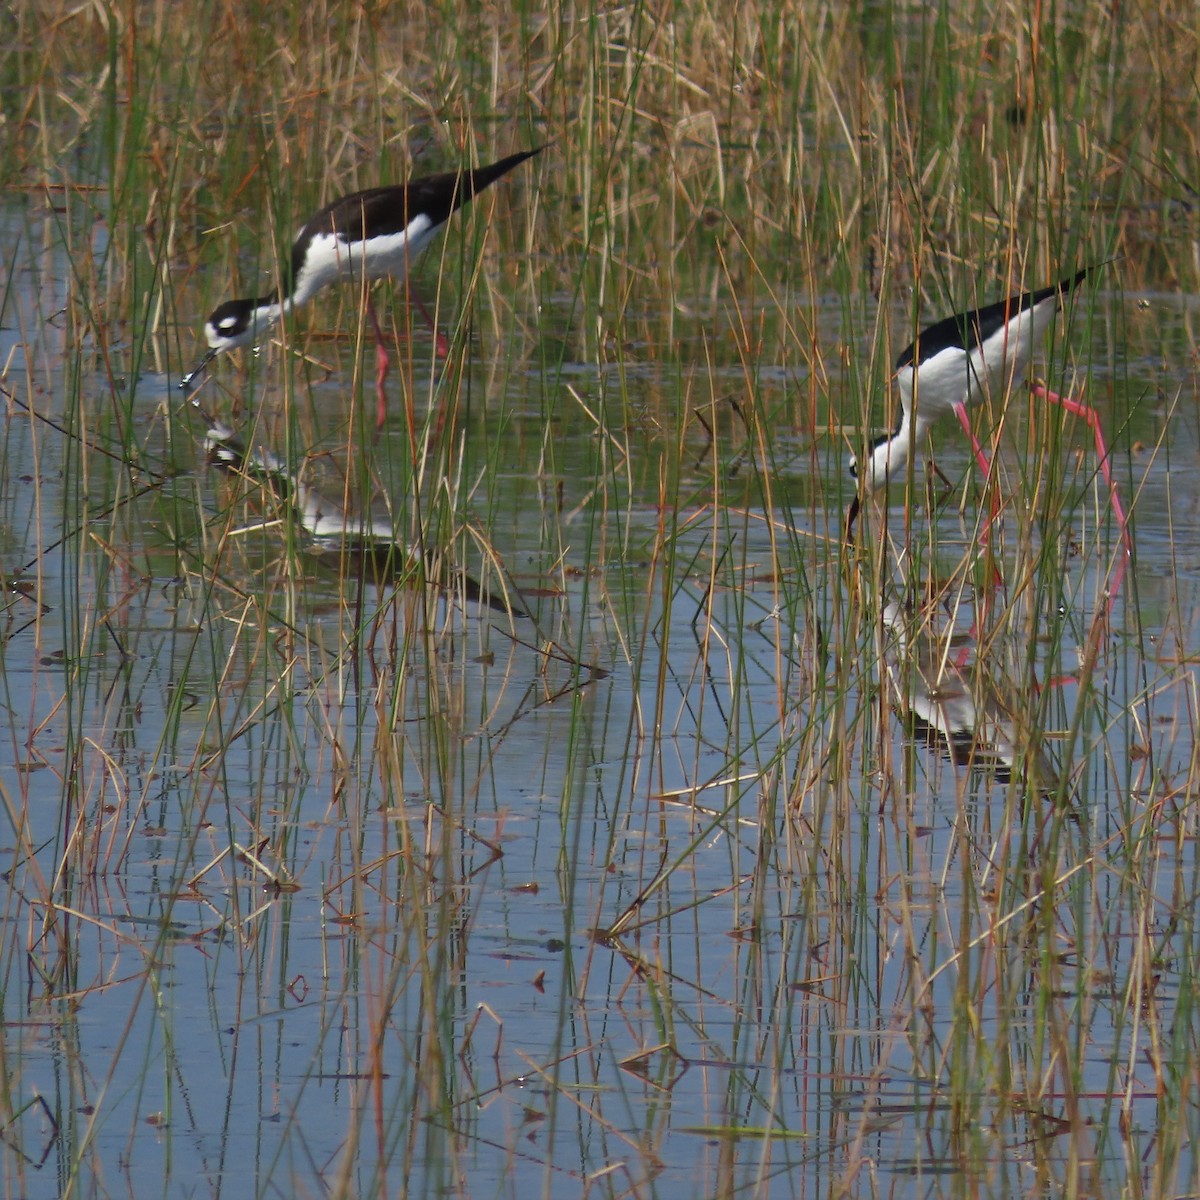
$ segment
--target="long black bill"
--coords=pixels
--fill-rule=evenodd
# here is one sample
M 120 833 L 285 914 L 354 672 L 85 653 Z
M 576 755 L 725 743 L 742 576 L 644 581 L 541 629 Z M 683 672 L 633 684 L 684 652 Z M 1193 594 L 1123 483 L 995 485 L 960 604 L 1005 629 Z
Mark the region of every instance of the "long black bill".
M 846 522 L 845 539 L 847 545 L 852 546 L 855 544 L 854 533 L 854 526 L 861 508 L 860 496 L 856 493 L 853 498 L 848 509 Z
M 216 348 L 210 348 L 192 371 L 181 379 L 179 388 L 187 396 L 193 391 L 195 386 L 194 381 L 220 351 Z

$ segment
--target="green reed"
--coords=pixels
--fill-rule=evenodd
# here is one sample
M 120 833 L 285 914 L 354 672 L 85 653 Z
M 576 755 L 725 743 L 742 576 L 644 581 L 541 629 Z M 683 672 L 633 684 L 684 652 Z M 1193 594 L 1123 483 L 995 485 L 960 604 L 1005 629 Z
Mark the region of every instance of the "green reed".
M 486 1116 L 526 1076 L 504 1163 L 540 1153 L 550 1193 L 570 1141 L 597 1191 L 652 1195 L 706 1147 L 689 1185 L 708 1194 L 778 1194 L 802 1177 L 837 1195 L 882 1192 L 892 1118 L 931 1149 L 907 1165 L 932 1193 L 1170 1194 L 1190 1163 L 1194 772 L 1188 611 L 1142 608 L 1137 489 L 1154 487 L 1190 393 L 1180 374 L 1152 396 L 1131 362 L 1187 362 L 1191 346 L 1145 324 L 1125 293 L 1197 289 L 1190 237 L 1197 128 L 1187 21 L 1176 12 L 739 6 L 580 8 L 336 5 L 230 8 L 135 4 L 82 10 L 20 3 L 7 15 L 3 159 L 46 292 L 64 255 L 64 291 L 31 327 L 6 282 L 3 324 L 26 320 L 28 352 L 2 383 L 37 415 L 11 410 L 5 508 L 44 609 L 14 601 L 4 694 L 21 713 L 23 630 L 35 628 L 40 726 L 15 725 L 6 806 L 13 850 L 2 966 L 11 1019 L 49 1013 L 79 1062 L 92 1051 L 65 1013 L 105 997 L 78 926 L 109 929 L 111 897 L 165 832 L 167 885 L 138 955 L 123 1051 L 68 1079 L 59 1173 L 71 1195 L 105 1174 L 105 1129 L 145 1127 L 122 1106 L 122 1055 L 140 1056 L 138 1090 L 173 1098 L 166 1138 L 184 1139 L 185 1011 L 161 964 L 186 975 L 176 924 L 194 931 L 214 997 L 231 971 L 269 1001 L 198 1024 L 200 1036 L 320 1002 L 312 1027 L 263 1037 L 298 1087 L 280 1094 L 281 1139 L 264 1137 L 256 1191 L 312 1189 L 305 1096 L 344 1074 L 340 1157 L 320 1185 L 339 1195 L 465 1185 L 493 1133 Z M 454 342 L 443 367 L 395 287 L 378 296 L 398 345 L 389 429 L 373 437 L 373 353 L 353 288 L 331 289 L 252 354 L 218 362 L 200 401 L 352 511 L 386 510 L 406 544 L 426 548 L 391 578 L 310 546 L 263 489 L 202 467 L 204 422 L 171 387 L 199 354 L 202 318 L 221 299 L 269 289 L 301 217 L 338 194 L 547 142 L 547 152 L 460 213 L 414 275 Z M 856 547 L 843 544 L 847 455 L 894 421 L 889 364 L 923 323 L 1109 258 L 1039 350 L 1035 372 L 1097 405 L 1136 532 L 1126 601 L 1106 624 L 1104 582 L 1120 549 L 1088 430 L 1013 390 L 976 414 L 996 467 L 982 481 L 951 427 L 933 436 L 950 495 L 918 458 L 911 483 L 869 506 Z M 957 659 L 946 614 L 981 624 L 960 685 L 997 703 L 1016 735 L 1009 782 L 951 765 L 901 724 L 922 664 L 886 668 L 895 639 L 879 618 L 888 597 L 904 601 L 903 633 L 938 662 Z M 544 1044 L 524 1044 L 512 991 L 468 988 L 481 956 L 506 943 L 533 883 L 555 898 L 536 941 L 564 943 L 547 974 Z M 535 617 L 465 623 L 431 581 L 443 566 L 521 590 Z M 703 1070 L 678 1060 L 699 1046 L 715 1069 L 702 1138 L 673 1122 Z M 17 1115 L 40 1060 L 30 1046 L 7 1050 L 5 1112 Z M 19 507 L 15 474 L 62 478 L 61 509 Z M 1006 583 L 983 614 L 991 567 L 978 536 L 994 499 L 998 514 L 990 552 Z M 302 930 L 318 935 L 324 971 L 297 979 Z M 163 713 L 152 743 L 136 732 L 150 710 Z

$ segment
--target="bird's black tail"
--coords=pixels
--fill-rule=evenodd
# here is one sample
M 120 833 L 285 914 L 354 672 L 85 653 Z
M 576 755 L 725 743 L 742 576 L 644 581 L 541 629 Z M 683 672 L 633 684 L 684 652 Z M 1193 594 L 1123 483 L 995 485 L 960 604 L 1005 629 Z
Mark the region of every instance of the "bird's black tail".
M 481 191 L 531 157 L 541 152 L 546 147 L 541 146 L 516 153 L 487 166 L 466 170 L 442 173 L 410 181 L 406 195 L 407 213 L 422 213 L 430 219 L 435 226 L 444 223 L 450 216 Z
M 492 164 L 465 172 L 462 177 L 460 190 L 462 194 L 459 204 L 471 198 L 523 162 L 544 150 L 546 146 L 540 146 L 510 155 Z
M 1088 275 L 1106 265 L 1111 259 L 1104 262 L 1089 264 L 1073 274 L 1045 287 L 1001 303 L 1007 308 L 1012 305 L 1014 300 L 1019 302 L 1019 310 L 1035 307 L 1045 301 L 1056 297 L 1060 305 L 1076 287 L 1086 279 Z
M 1059 282 L 1058 287 L 1059 292 L 1064 296 L 1084 281 L 1090 272 L 1095 269 L 1095 265 L 1089 265 L 1082 268 L 1073 275 L 1064 279 Z
M 1056 291 L 1064 299 L 1090 275 L 1099 270 L 1118 261 L 1122 257 L 1119 255 L 1112 258 L 1089 264 L 1080 269 L 1074 274 L 1063 279 L 1056 284 L 1045 290 L 1047 295 Z

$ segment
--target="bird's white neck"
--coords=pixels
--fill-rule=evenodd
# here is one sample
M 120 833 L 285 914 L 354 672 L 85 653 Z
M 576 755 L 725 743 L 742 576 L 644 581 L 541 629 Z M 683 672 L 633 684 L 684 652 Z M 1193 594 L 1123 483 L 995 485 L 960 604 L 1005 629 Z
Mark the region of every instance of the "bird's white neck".
M 923 438 L 928 428 L 928 423 L 919 418 L 913 419 L 905 410 L 898 429 L 893 435 L 872 448 L 864 475 L 864 483 L 868 490 L 872 491 L 885 487 L 892 482 L 902 481 L 906 476 L 914 445 Z
M 282 303 L 274 295 L 259 300 L 254 309 L 251 316 L 251 328 L 258 333 L 279 321 L 282 316 L 292 310 L 293 304 L 291 297 L 285 298 Z
M 257 300 L 250 314 L 247 327 L 243 335 L 237 340 L 237 344 L 246 345 L 256 343 L 263 334 L 281 319 L 284 314 L 292 311 L 293 303 L 291 296 L 286 298 L 281 303 L 274 294 Z

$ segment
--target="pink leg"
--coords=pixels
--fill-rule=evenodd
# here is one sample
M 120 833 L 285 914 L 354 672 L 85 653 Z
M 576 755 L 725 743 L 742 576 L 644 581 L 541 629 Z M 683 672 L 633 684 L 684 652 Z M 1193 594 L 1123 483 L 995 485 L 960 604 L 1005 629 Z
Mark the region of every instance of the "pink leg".
M 972 445 L 977 463 L 986 480 L 990 470 L 990 461 L 980 445 L 973 431 L 965 405 L 961 402 L 954 404 L 954 411 Z
M 366 301 L 377 340 L 377 429 L 382 430 L 386 424 L 387 414 L 386 394 L 384 387 L 389 368 L 389 360 L 382 328 L 372 299 L 369 294 Z
M 387 414 L 386 394 L 383 386 L 388 371 L 389 361 L 382 328 L 372 300 L 368 295 L 368 308 L 377 338 L 377 430 L 382 430 L 386 424 Z M 410 439 L 410 446 L 414 462 L 416 461 L 417 450 L 415 426 L 415 413 L 413 409 L 411 390 L 405 390 L 406 415 Z
M 1059 405 L 1069 412 L 1084 419 L 1092 430 L 1101 472 L 1109 490 L 1111 504 L 1120 529 L 1124 550 L 1115 570 L 1108 605 L 1110 611 L 1121 588 L 1128 560 L 1132 553 L 1132 545 L 1125 512 L 1112 477 L 1109 456 L 1100 426 L 1099 418 L 1091 407 L 1049 391 L 1041 383 L 1032 387 L 1032 394 L 1036 397 Z
M 449 342 L 445 335 L 437 329 L 435 319 L 415 289 L 409 283 L 408 288 L 409 299 L 418 309 L 427 322 L 434 337 L 437 356 L 442 359 L 448 358 L 449 352 Z
M 954 405 L 954 411 L 971 443 L 977 464 L 983 475 L 985 484 L 990 472 L 990 461 L 974 434 L 965 405 L 960 402 Z M 989 541 L 991 528 L 999 514 L 999 504 L 993 488 L 990 492 L 990 513 L 988 521 L 981 532 L 979 541 L 980 547 L 986 547 Z M 994 565 L 993 589 L 999 588 L 1004 583 L 998 566 Z M 984 615 L 986 621 L 987 599 L 984 603 Z

